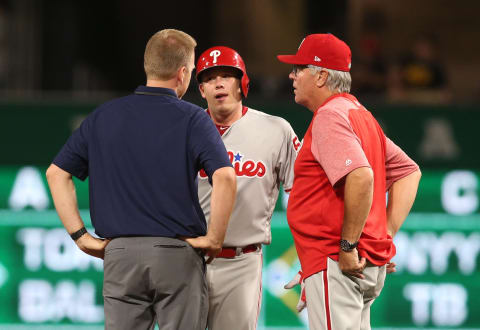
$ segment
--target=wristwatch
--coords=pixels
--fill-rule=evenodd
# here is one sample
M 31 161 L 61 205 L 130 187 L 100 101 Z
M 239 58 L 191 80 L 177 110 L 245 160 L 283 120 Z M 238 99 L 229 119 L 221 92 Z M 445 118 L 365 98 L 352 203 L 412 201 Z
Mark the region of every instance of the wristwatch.
M 82 236 L 87 233 L 87 231 L 85 227 L 82 227 L 82 228 L 75 232 L 70 235 L 73 241 L 75 241 L 77 240 Z
M 358 245 L 358 241 L 354 243 L 350 243 L 350 242 L 344 239 L 341 239 L 340 242 L 340 246 L 341 250 L 345 252 L 349 252 L 356 248 Z

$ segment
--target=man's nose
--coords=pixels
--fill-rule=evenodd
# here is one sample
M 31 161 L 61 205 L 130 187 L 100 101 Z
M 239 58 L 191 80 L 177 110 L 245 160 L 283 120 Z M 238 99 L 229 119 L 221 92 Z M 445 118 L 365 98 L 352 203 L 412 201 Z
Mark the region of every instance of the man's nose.
M 223 83 L 223 78 L 221 76 L 217 76 L 215 79 L 215 82 L 216 88 L 220 88 L 224 86 Z
M 292 70 L 289 74 L 289 79 L 294 80 L 296 76 L 294 72 Z

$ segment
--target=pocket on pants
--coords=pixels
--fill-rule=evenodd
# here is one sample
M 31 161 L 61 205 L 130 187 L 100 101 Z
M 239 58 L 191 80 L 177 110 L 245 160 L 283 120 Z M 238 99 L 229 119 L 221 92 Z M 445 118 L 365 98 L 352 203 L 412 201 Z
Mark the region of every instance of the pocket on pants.
M 188 247 L 186 245 L 176 244 L 155 244 L 154 247 L 159 248 L 169 248 L 173 249 L 177 248 L 182 249 L 180 248 L 184 248 Z
M 127 249 L 124 247 L 115 247 L 108 249 L 108 244 L 107 247 L 105 250 L 105 256 L 108 255 L 110 255 L 116 253 L 124 252 Z

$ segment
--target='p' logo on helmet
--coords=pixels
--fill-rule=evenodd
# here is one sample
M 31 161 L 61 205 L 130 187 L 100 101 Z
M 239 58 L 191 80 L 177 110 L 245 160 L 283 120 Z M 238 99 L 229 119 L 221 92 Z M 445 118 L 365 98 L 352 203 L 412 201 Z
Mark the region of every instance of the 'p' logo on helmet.
M 220 56 L 221 52 L 219 50 L 215 49 L 216 50 L 212 50 L 210 53 L 210 56 L 214 57 L 213 58 L 213 63 L 216 63 L 217 61 L 217 57 Z

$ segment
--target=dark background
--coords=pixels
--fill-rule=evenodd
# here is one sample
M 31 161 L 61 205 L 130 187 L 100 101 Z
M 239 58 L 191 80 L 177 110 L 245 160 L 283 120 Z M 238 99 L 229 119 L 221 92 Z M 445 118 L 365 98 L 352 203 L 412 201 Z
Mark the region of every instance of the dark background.
M 197 41 L 196 55 L 215 45 L 225 45 L 236 49 L 245 60 L 251 83 L 247 105 L 287 119 L 301 138 L 309 123 L 312 113 L 293 102 L 291 82 L 287 79 L 291 67 L 277 61 L 275 55 L 295 53 L 302 39 L 310 33 L 332 33 L 346 41 L 352 49 L 352 92 L 379 120 L 388 135 L 421 165 L 430 168 L 480 168 L 480 159 L 473 151 L 476 147 L 476 123 L 480 122 L 478 103 L 480 99 L 480 42 L 478 18 L 480 2 L 467 0 L 453 3 L 445 0 L 428 0 L 422 1 L 340 0 L 329 2 L 315 0 L 175 1 L 146 1 L 0 0 L 0 138 L 1 144 L 0 165 L 19 165 L 26 164 L 47 165 L 72 131 L 91 110 L 106 100 L 132 92 L 135 87 L 145 83 L 143 68 L 143 53 L 147 41 L 156 32 L 165 28 L 176 28 L 191 34 Z M 199 96 L 197 82 L 193 79 L 185 98 L 202 106 L 207 105 Z M 422 143 L 427 140 L 432 144 L 450 142 L 453 148 L 426 153 Z M 419 40 L 427 40 L 430 55 L 422 58 L 417 56 Z

